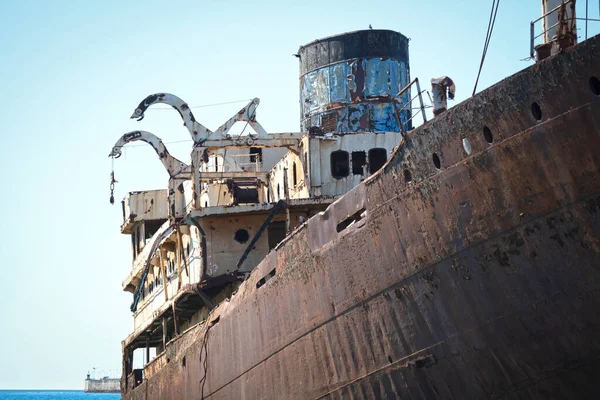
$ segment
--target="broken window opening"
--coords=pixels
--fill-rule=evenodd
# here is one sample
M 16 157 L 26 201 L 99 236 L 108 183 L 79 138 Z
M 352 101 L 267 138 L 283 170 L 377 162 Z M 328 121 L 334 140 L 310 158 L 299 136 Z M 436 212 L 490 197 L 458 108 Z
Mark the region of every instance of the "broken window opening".
M 276 270 L 274 269 L 271 271 L 256 283 L 256 288 L 260 288 L 262 286 L 269 280 L 276 275 Z
M 268 237 L 268 241 L 269 251 L 276 247 L 286 236 L 286 229 L 284 221 L 275 221 L 270 223 L 267 229 Z
M 166 219 L 160 219 L 158 220 L 149 220 L 144 222 L 145 243 L 155 234 L 166 221 Z
M 387 159 L 387 150 L 383 148 L 374 148 L 369 150 L 368 156 L 369 158 L 369 172 L 372 174 L 376 172 L 386 163 Z
M 366 152 L 364 151 L 355 151 L 357 152 L 352 152 L 352 173 L 355 175 L 363 175 L 363 168 L 366 164 Z
M 349 217 L 345 219 L 337 225 L 336 229 L 338 233 L 342 232 L 344 230 L 354 223 L 359 221 L 364 218 L 364 214 L 366 210 L 363 208 L 358 211 Z
M 293 164 L 293 185 L 296 186 L 297 186 L 298 182 L 297 175 L 297 166 L 295 161 Z
M 249 150 L 250 157 L 250 161 L 253 163 L 258 162 L 262 162 L 262 148 L 260 147 L 250 147 L 250 152 Z
M 331 153 L 330 157 L 331 163 L 331 173 L 333 177 L 337 179 L 341 179 L 347 177 L 349 174 L 350 165 L 349 167 L 349 154 L 347 151 L 339 150 Z

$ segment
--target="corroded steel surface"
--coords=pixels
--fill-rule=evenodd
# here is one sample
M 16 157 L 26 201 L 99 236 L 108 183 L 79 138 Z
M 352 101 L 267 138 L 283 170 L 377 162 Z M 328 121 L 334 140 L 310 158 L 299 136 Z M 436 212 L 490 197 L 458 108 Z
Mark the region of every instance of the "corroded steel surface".
M 319 40 L 301 47 L 298 53 L 301 73 L 300 84 L 301 130 L 317 129 L 325 133 L 334 132 L 399 132 L 401 124 L 407 129 L 411 113 L 410 109 L 399 111 L 410 99 L 410 90 L 400 96 L 399 93 L 410 83 L 408 39 L 400 33 L 386 30 L 367 30 L 347 33 Z
M 600 98 L 590 90 L 590 77 L 600 75 L 600 36 L 511 77 L 450 110 L 405 136 L 407 140 L 379 173 L 331 205 L 325 214 L 313 217 L 261 263 L 230 300 L 218 305 L 205 326 L 195 328 L 167 345 L 167 365 L 123 398 L 127 399 L 221 399 L 538 398 L 598 398 L 600 371 L 600 168 Z M 257 289 L 258 281 L 275 273 L 273 277 Z

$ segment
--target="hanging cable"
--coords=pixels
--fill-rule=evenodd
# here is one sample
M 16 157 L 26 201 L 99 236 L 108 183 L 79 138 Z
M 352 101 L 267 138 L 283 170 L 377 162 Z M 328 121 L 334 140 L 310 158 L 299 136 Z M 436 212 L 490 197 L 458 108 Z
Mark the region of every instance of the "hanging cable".
M 241 100 L 238 100 L 225 102 L 208 104 L 192 106 L 189 106 L 190 109 L 201 108 L 218 106 L 238 103 L 251 101 L 253 99 L 245 99 Z M 148 109 L 149 110 L 171 110 L 174 108 L 170 107 L 153 107 Z
M 114 156 L 111 157 L 112 168 L 110 176 L 110 204 L 114 204 L 114 189 L 115 183 L 119 183 L 115 180 L 114 167 Z
M 587 41 L 588 37 L 588 6 L 589 0 L 586 0 L 585 13 L 586 13 L 585 18 L 585 38 Z
M 193 142 L 193 140 L 191 139 L 185 139 L 183 140 L 171 141 L 167 142 L 163 142 L 163 144 L 167 145 L 168 144 L 189 143 Z M 123 147 L 124 153 L 126 153 L 127 148 L 144 147 L 147 147 L 147 144 L 128 144 L 128 146 L 127 147 Z
M 207 320 L 207 327 L 204 336 L 202 345 L 200 351 L 200 360 L 204 362 L 202 363 L 203 367 L 203 375 L 200 380 L 201 390 L 201 399 L 204 399 L 204 389 L 206 381 L 207 375 L 208 364 L 207 360 L 208 356 L 208 350 L 207 346 L 208 340 L 208 334 L 210 329 L 212 325 L 208 323 L 208 317 Z M 204 357 L 202 357 L 202 352 L 204 352 Z
M 254 119 L 256 115 L 256 110 L 258 106 L 256 107 L 255 107 L 251 116 L 249 116 L 249 120 L 246 123 L 244 127 L 238 136 L 240 138 L 246 129 L 250 121 Z M 225 171 L 225 164 L 228 147 L 225 147 L 223 158 L 223 163 L 220 180 L 222 181 Z M 219 190 L 218 198 L 217 201 L 216 206 L 218 206 L 220 202 L 221 192 L 221 190 Z M 215 157 L 215 165 L 219 166 L 218 165 L 218 159 L 219 158 Z
M 489 44 L 492 34 L 495 23 L 497 13 L 500 0 L 493 0 L 492 5 L 485 42 L 481 60 L 477 77 L 472 95 L 475 95 L 478 83 L 482 69 L 483 65 L 487 52 Z

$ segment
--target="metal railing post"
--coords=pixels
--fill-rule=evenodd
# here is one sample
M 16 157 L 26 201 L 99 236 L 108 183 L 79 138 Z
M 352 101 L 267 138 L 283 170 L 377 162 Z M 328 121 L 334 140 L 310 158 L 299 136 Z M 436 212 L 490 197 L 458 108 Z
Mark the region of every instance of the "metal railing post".
M 533 58 L 534 58 L 534 45 L 535 37 L 534 39 L 535 34 L 535 30 L 534 25 L 535 27 L 535 23 L 533 20 L 530 24 L 530 57 Z
M 425 115 L 425 110 L 422 97 L 420 86 L 418 78 L 415 78 L 416 87 L 417 87 L 418 94 L 422 116 L 424 123 L 427 122 L 426 113 Z

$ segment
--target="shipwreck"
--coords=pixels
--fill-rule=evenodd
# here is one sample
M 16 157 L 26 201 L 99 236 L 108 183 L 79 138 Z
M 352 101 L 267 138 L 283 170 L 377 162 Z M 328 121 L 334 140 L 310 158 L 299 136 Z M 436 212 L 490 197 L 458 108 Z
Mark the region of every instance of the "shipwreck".
M 437 77 L 426 84 L 411 76 L 407 38 L 398 32 L 372 29 L 331 36 L 300 47 L 300 132 L 267 133 L 258 122 L 256 98 L 213 132 L 199 122 L 186 102 L 169 92 L 150 95 L 136 107 L 131 118 L 143 119 L 148 108 L 159 103 L 171 105 L 180 115 L 193 142 L 189 160 L 175 159 L 158 136 L 145 129 L 124 134 L 109 154 L 117 158 L 126 144 L 141 140 L 153 147 L 170 176 L 162 190 L 130 192 L 122 202 L 122 233 L 131 236 L 132 266 L 121 287 L 132 294 L 133 331 L 123 342 L 121 390 L 124 399 L 183 399 L 588 398 L 599 397 L 600 345 L 600 55 L 600 36 L 577 43 L 574 1 L 543 1 L 543 16 L 532 24 L 531 47 L 536 64 L 449 108 L 456 87 L 450 77 Z M 242 134 L 231 134 L 236 122 L 246 124 Z M 134 369 L 134 358 L 141 354 L 147 363 Z M 543 43 L 533 46 L 541 22 Z M 433 107 L 434 118 L 428 120 L 425 107 Z

